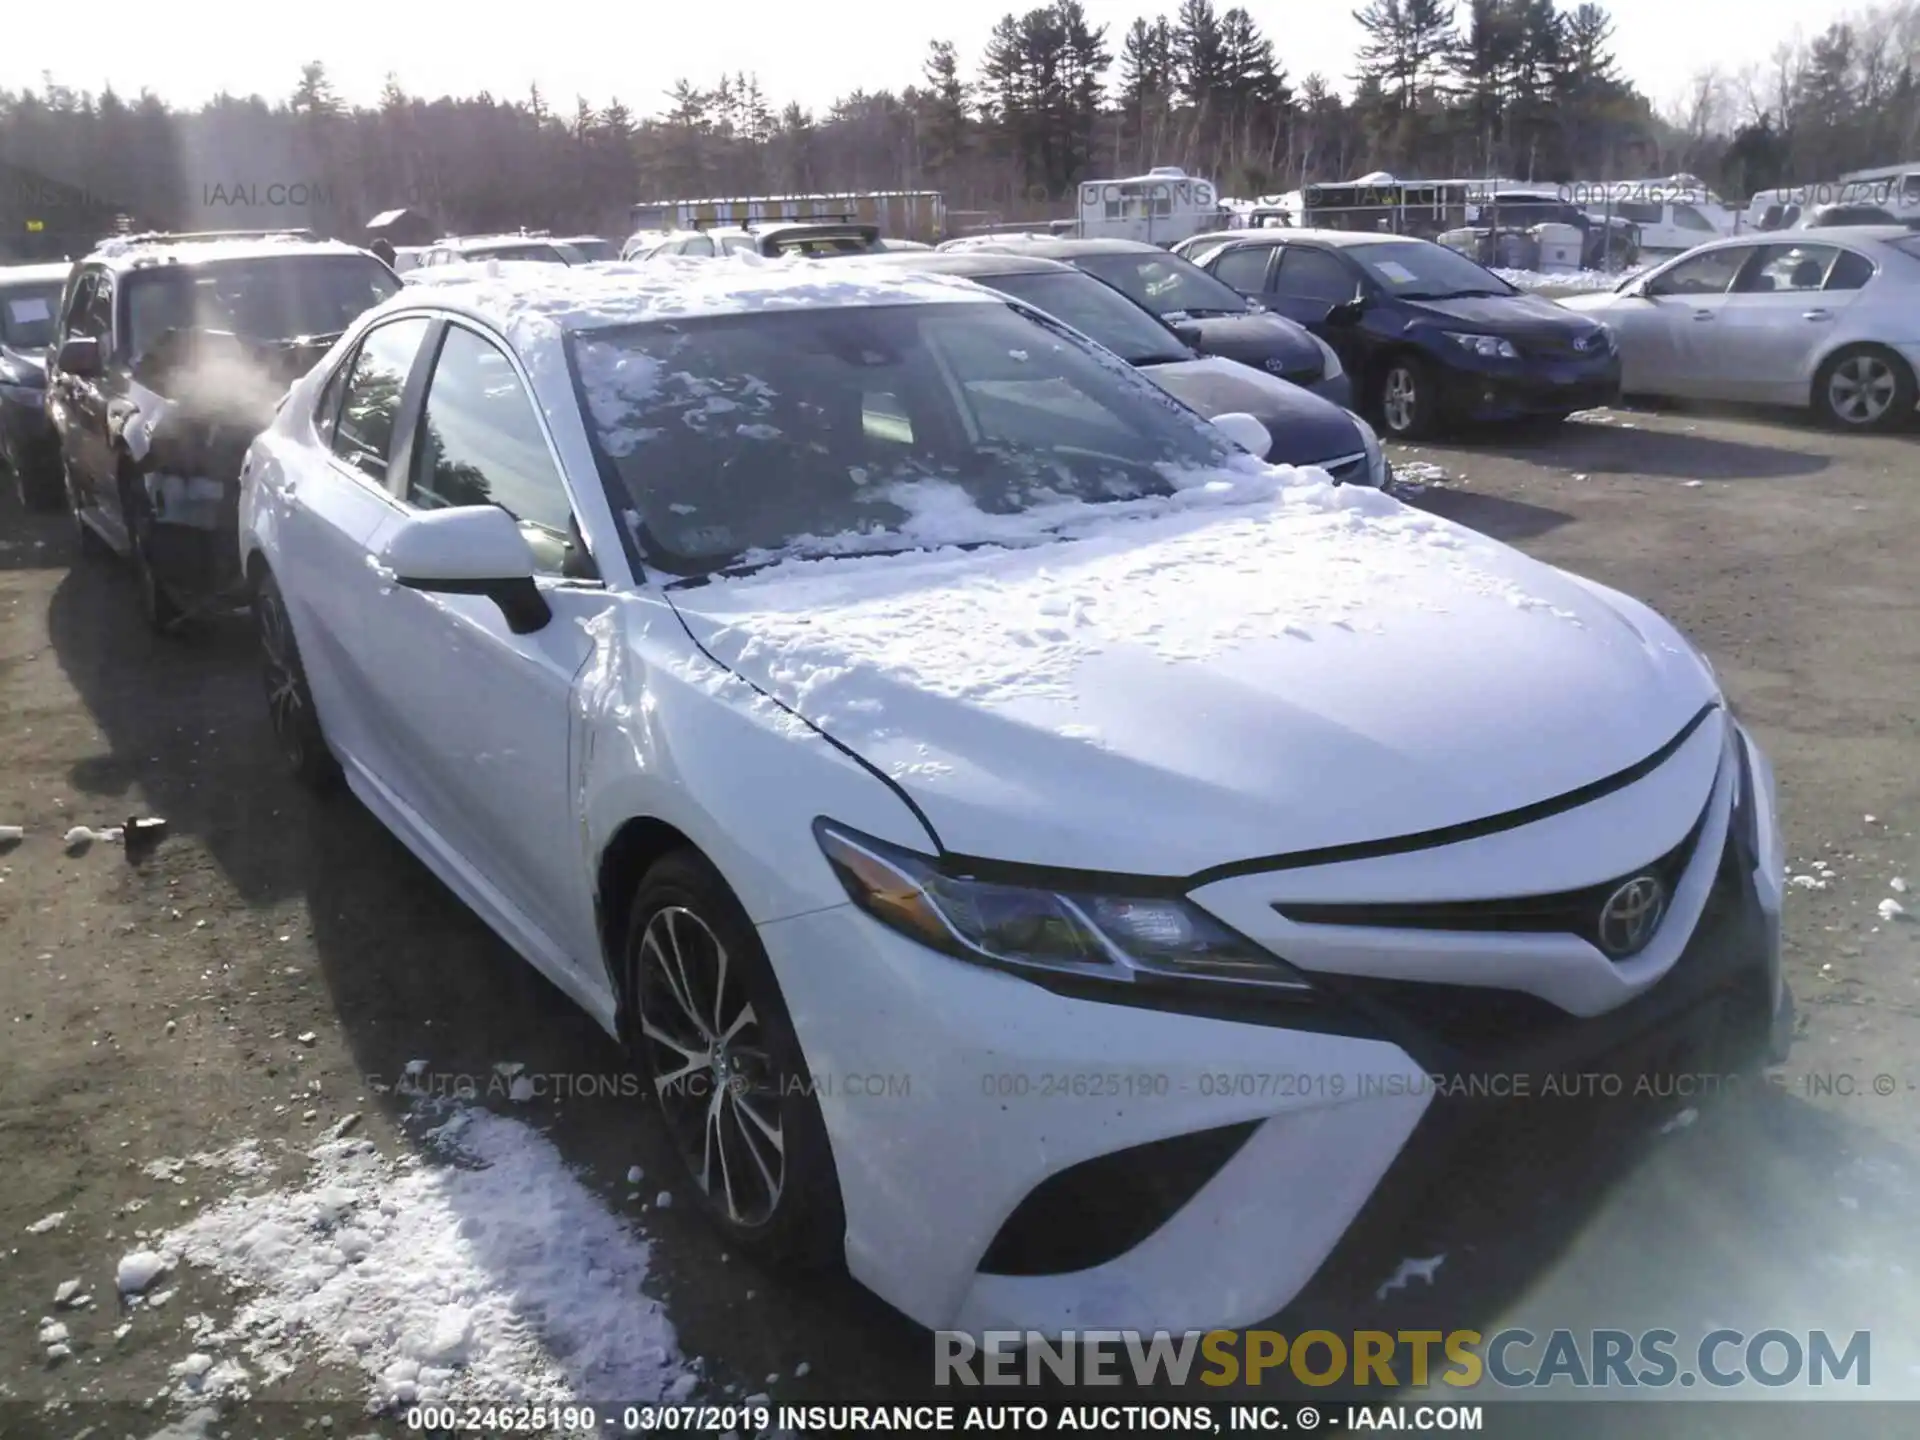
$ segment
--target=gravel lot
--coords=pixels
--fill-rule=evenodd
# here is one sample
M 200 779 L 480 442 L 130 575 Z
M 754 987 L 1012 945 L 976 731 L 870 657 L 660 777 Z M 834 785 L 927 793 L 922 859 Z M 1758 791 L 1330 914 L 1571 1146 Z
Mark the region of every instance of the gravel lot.
M 306 1150 L 342 1122 L 390 1156 L 418 1148 L 404 1071 L 424 1059 L 439 1090 L 472 1076 L 483 1104 L 537 1124 L 610 1209 L 651 1242 L 644 1288 L 671 1317 L 678 1357 L 698 1357 L 699 1393 L 843 1403 L 924 1392 L 931 1369 L 928 1339 L 847 1282 L 787 1281 L 724 1255 L 688 1205 L 656 1205 L 671 1160 L 637 1101 L 620 1093 L 511 1101 L 493 1067 L 619 1080 L 621 1059 L 597 1029 L 495 940 L 356 804 L 310 802 L 291 786 L 269 741 L 248 630 L 237 624 L 182 642 L 148 638 L 118 568 L 77 560 L 64 521 L 20 514 L 7 487 L 0 515 L 0 819 L 27 832 L 0 860 L 0 1402 L 145 1401 L 184 1382 L 169 1370 L 197 1351 L 218 1358 L 237 1295 L 210 1271 L 181 1265 L 165 1306 L 116 1301 L 114 1265 L 144 1240 L 199 1215 L 240 1182 L 206 1156 L 254 1140 L 274 1181 L 298 1177 Z M 1440 1178 L 1412 1228 L 1347 1251 L 1281 1326 L 1400 1326 L 1808 1327 L 1874 1330 L 1874 1393 L 1920 1393 L 1912 1234 L 1920 1158 L 1920 925 L 1876 913 L 1896 876 L 1920 886 L 1920 591 L 1913 560 L 1920 519 L 1915 439 L 1835 437 L 1771 414 L 1599 411 L 1556 433 L 1396 451 L 1396 466 L 1431 482 L 1416 502 L 1649 600 L 1702 642 L 1778 768 L 1793 865 L 1787 946 L 1804 1031 L 1776 1086 L 1623 1154 L 1525 1163 L 1477 1163 Z M 360 1402 L 367 1383 L 347 1356 L 291 1347 L 299 1362 L 274 1379 L 252 1366 L 256 1397 Z M 107 841 L 70 855 L 61 842 L 70 825 L 117 826 L 136 816 L 164 817 L 165 835 L 148 850 Z M 1443 1254 L 1433 1281 L 1374 1298 L 1400 1256 Z M 78 1409 L 63 1419 L 0 1411 L 0 1432 L 77 1434 Z M 50 1360 L 42 1319 L 65 1324 L 69 1354 Z M 72 1278 L 94 1303 L 60 1311 L 53 1297 Z M 159 1428 L 172 1397 L 116 1433 Z

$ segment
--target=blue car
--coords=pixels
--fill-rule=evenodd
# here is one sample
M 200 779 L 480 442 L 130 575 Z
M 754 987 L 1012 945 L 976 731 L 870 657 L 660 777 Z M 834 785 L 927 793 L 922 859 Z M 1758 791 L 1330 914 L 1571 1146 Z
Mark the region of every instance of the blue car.
M 1227 286 L 1304 325 L 1336 350 L 1353 380 L 1360 407 L 1376 415 L 1386 436 L 1400 440 L 1422 439 L 1454 423 L 1563 419 L 1573 411 L 1610 405 L 1620 398 L 1621 362 L 1615 337 L 1606 325 L 1515 287 L 1463 255 L 1430 241 L 1388 234 L 1319 230 L 1278 230 L 1223 243 L 1204 252 L 1202 267 Z

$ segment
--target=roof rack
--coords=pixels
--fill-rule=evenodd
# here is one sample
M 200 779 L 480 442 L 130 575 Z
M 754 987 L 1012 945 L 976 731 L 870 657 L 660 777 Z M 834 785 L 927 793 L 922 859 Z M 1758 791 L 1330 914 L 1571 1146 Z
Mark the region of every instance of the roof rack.
M 315 241 L 319 238 L 311 229 L 282 227 L 262 230 L 229 230 L 194 232 L 173 232 L 157 231 L 114 235 L 110 237 L 125 244 L 160 244 L 193 243 L 215 240 L 233 240 L 285 238 Z

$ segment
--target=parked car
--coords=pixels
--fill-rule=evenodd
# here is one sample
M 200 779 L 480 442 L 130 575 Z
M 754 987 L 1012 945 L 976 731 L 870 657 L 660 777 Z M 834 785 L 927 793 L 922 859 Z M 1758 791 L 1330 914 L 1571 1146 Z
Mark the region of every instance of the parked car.
M 1220 281 L 1305 325 L 1337 350 L 1365 407 L 1392 439 L 1415 440 L 1454 422 L 1533 418 L 1554 422 L 1577 410 L 1611 404 L 1619 397 L 1620 365 L 1609 328 L 1518 289 L 1465 256 L 1428 240 L 1362 232 L 1297 230 L 1240 239 L 1206 253 L 1205 268 Z
M 275 734 L 303 780 L 346 786 L 496 931 L 630 1050 L 693 1189 L 731 1250 L 845 1266 L 918 1324 L 937 1329 L 1227 1328 L 1273 1314 L 1299 1292 L 1364 1207 L 1427 1186 L 1454 1119 L 1430 1075 L 1718 1074 L 1789 1033 L 1778 941 L 1784 863 L 1772 774 L 1692 644 L 1644 605 L 1371 490 L 1294 484 L 1066 326 L 976 288 L 864 266 L 737 266 L 666 260 L 644 267 L 447 274 L 366 315 L 293 393 L 248 455 L 241 524 Z
M 170 631 L 192 612 L 223 604 L 238 578 L 234 537 L 240 459 L 286 392 L 362 311 L 400 291 L 399 277 L 375 256 L 346 244 L 258 234 L 213 237 L 145 235 L 109 242 L 75 266 L 63 296 L 47 408 L 58 432 L 64 483 L 84 552 L 121 554 L 132 561 L 149 624 Z
M 1029 305 L 1075 328 L 1140 370 L 1157 385 L 1207 418 L 1233 413 L 1250 414 L 1263 423 L 1270 441 L 1261 453 L 1270 463 L 1319 466 L 1336 481 L 1386 486 L 1391 475 L 1376 434 L 1360 417 L 1302 388 L 1237 361 L 1197 354 L 1154 314 L 1110 286 L 1065 263 L 1035 256 L 955 252 L 893 257 L 881 261 L 891 269 L 959 276 Z
M 1822 229 L 1869 226 L 1896 227 L 1911 231 L 1920 226 L 1920 220 L 1905 221 L 1886 208 L 1869 204 L 1834 204 L 1817 208 L 1799 218 L 1796 229 Z
M 816 258 L 875 253 L 885 250 L 878 227 L 867 223 L 820 220 L 769 223 L 670 233 L 649 246 L 630 246 L 627 259 L 646 260 L 668 256 L 705 258 L 726 255 L 742 251 L 772 257 L 794 254 Z
M 58 322 L 60 298 L 72 266 L 61 263 L 0 267 L 0 461 L 11 472 L 21 503 L 29 509 L 55 509 L 62 501 L 58 460 L 58 437 L 46 413 L 47 360 Z
M 1035 236 L 985 236 L 949 243 L 970 253 L 1007 253 L 1062 260 L 1109 284 L 1171 325 L 1183 341 L 1202 354 L 1236 360 L 1310 390 L 1342 407 L 1352 404 L 1352 387 L 1333 349 L 1288 317 L 1267 313 L 1267 306 L 1234 292 L 1185 259 L 1145 242 L 1108 239 L 1059 239 Z
M 1618 337 L 1628 393 L 1809 407 L 1825 422 L 1845 430 L 1883 430 L 1909 424 L 1916 406 L 1916 366 L 1920 366 L 1920 238 L 1901 225 L 1768 234 L 1716 241 L 1629 280 L 1612 292 L 1563 299 L 1561 305 L 1584 318 L 1604 321 Z
M 414 269 L 492 260 L 576 265 L 588 262 L 588 257 L 571 241 L 556 240 L 542 233 L 519 232 L 511 234 L 486 236 L 448 237 L 425 249 Z

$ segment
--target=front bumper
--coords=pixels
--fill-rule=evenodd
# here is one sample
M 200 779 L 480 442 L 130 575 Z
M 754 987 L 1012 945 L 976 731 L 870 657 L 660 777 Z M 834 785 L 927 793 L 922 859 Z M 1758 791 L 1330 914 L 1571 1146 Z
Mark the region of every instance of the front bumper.
M 1440 371 L 1442 408 L 1448 415 L 1466 421 L 1489 422 L 1611 406 L 1620 399 L 1621 367 L 1617 354 L 1600 361 L 1527 359 L 1468 367 L 1456 364 Z
M 240 591 L 238 531 L 239 471 L 257 430 L 243 426 L 191 423 L 158 430 L 140 469 L 154 521 L 149 554 L 156 576 L 175 596 L 189 603 L 222 599 Z
M 1548 1080 L 1591 1074 L 1618 1078 L 1608 1100 L 1644 1093 L 1674 1106 L 1659 1077 L 1736 1075 L 1777 1056 L 1793 1010 L 1780 970 L 1780 882 L 1774 781 L 1763 756 L 1742 734 L 1747 780 L 1710 760 L 1741 751 L 1704 726 L 1698 752 L 1683 751 L 1665 769 L 1559 823 L 1569 838 L 1615 831 L 1630 810 L 1644 817 L 1663 789 L 1684 809 L 1701 775 L 1713 777 L 1707 828 L 1676 903 L 1691 916 L 1657 969 L 1576 1013 L 1482 973 L 1473 986 L 1325 968 L 1307 951 L 1295 957 L 1319 989 L 1316 1002 L 1150 1009 L 1074 997 L 924 950 L 847 905 L 766 924 L 761 933 L 806 1052 L 841 1181 L 849 1270 L 880 1296 L 926 1327 L 967 1330 L 1208 1329 L 1253 1324 L 1294 1301 L 1363 1217 L 1371 1227 L 1422 1190 L 1468 1139 L 1487 1130 L 1563 1129 L 1571 1113 Z M 1577 1000 L 1600 993 L 1553 964 L 1526 983 Z M 1216 884 L 1193 897 L 1248 935 L 1254 932 Z M 1539 843 L 1517 833 L 1476 842 L 1483 860 Z M 1509 969 L 1522 958 L 1489 943 L 1479 958 Z M 1750 820 L 1732 797 L 1750 795 Z

